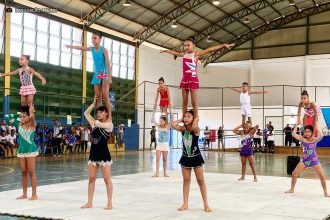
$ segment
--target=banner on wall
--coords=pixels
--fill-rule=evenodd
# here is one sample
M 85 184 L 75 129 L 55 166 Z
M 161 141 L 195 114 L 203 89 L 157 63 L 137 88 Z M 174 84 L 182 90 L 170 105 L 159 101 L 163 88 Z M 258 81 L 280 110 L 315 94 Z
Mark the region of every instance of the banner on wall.
M 109 98 L 112 105 L 112 112 L 115 111 L 115 100 L 116 102 L 115 95 L 116 95 L 115 92 L 109 92 Z
M 72 124 L 72 116 L 71 115 L 67 115 L 67 124 L 70 125 Z

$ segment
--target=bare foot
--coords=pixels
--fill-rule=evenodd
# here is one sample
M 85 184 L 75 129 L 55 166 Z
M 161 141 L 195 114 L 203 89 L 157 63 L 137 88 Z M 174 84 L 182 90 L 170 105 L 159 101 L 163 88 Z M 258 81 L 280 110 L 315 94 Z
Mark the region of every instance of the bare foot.
M 330 197 L 330 194 L 326 193 L 325 192 L 324 197 Z
M 254 182 L 258 182 L 257 177 L 256 179 L 255 177 Z
M 112 210 L 113 209 L 112 205 L 108 205 L 103 209 L 106 210 Z
M 169 175 L 165 174 L 164 173 L 164 177 L 169 177 Z
M 242 177 L 237 180 L 243 181 L 246 180 Z
M 291 189 L 285 192 L 286 193 L 294 193 L 294 190 L 291 190 Z
M 38 196 L 37 195 L 33 195 L 27 200 L 34 201 L 32 200 L 37 200 L 38 198 Z
M 22 195 L 16 198 L 17 200 L 26 199 L 28 197 L 26 195 Z
M 159 177 L 159 174 L 156 174 L 151 177 Z
M 178 207 L 178 211 L 183 211 L 188 210 L 188 205 L 182 205 L 179 209 Z
M 204 208 L 204 211 L 207 212 L 212 212 L 213 210 L 208 206 Z
M 92 208 L 92 204 L 87 203 L 84 205 L 80 207 L 83 208 L 81 209 Z

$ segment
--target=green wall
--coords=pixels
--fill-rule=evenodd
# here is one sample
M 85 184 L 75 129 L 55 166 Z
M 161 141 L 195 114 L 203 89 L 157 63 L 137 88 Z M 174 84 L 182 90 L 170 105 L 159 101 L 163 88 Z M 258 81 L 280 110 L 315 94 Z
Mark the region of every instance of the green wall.
M 82 92 L 82 71 L 80 70 L 47 64 L 34 61 L 30 61 L 29 66 L 33 68 L 47 79 L 47 84 L 44 86 L 41 85 L 41 81 L 35 77 L 33 81 L 37 91 L 35 98 L 36 117 L 40 120 L 51 120 L 56 117 L 66 121 L 66 115 L 72 115 L 73 121 L 80 120 L 81 116 Z M 135 90 L 124 100 L 130 104 L 124 104 L 116 103 L 116 112 L 113 112 L 113 122 L 126 122 L 129 117 L 135 124 Z M 117 78 L 113 78 L 113 83 L 110 90 L 116 92 L 116 101 L 124 95 L 135 88 L 135 80 L 130 80 Z M 20 108 L 20 94 L 19 96 L 20 81 L 18 76 L 13 76 L 11 79 L 10 112 L 17 112 Z M 87 98 L 88 96 L 87 105 L 91 103 L 94 96 L 94 91 L 93 87 L 90 83 L 93 74 L 90 72 L 87 73 Z M 16 57 L 11 57 L 11 69 L 12 71 L 20 67 Z M 4 91 L 1 88 L 0 93 L 0 102 L 3 102 Z M 0 56 L 0 62 L 4 64 L 4 57 L 2 53 Z M 4 87 L 4 79 L 2 76 L 0 79 L 2 87 Z M 0 72 L 4 72 L 4 65 L 0 67 Z M 53 94 L 45 94 L 41 92 L 51 93 Z M 3 113 L 3 108 L 0 109 L 1 113 Z

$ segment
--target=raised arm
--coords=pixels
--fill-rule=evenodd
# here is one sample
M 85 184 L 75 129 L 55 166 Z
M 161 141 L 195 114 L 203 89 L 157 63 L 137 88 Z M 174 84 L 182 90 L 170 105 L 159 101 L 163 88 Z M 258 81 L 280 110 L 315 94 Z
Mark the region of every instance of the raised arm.
M 192 125 L 192 129 L 196 135 L 198 135 L 200 131 L 200 129 L 198 125 L 199 119 L 198 115 L 197 117 L 195 117 Z
M 30 126 L 34 128 L 35 130 L 36 125 L 35 116 L 34 112 L 35 114 L 35 110 L 33 105 L 30 105 L 29 109 L 30 121 Z
M 170 129 L 173 123 L 173 121 L 174 121 L 172 108 L 169 108 L 170 114 L 170 120 L 167 126 L 168 129 Z
M 215 46 L 205 49 L 205 50 L 198 51 L 196 53 L 198 54 L 196 54 L 197 56 L 201 56 L 211 53 L 211 52 L 219 50 L 223 48 L 232 49 L 230 48 L 236 45 L 234 44 L 223 44 Z
M 172 50 L 161 50 L 160 53 L 166 53 L 179 57 L 183 57 L 184 55 L 184 53 L 183 52 L 179 52 Z
M 295 124 L 294 129 L 293 128 L 292 134 L 293 138 L 295 138 L 297 140 L 302 141 L 303 139 L 304 138 L 300 135 L 299 135 L 296 133 L 297 131 L 298 124 Z
M 241 131 L 238 129 L 242 128 L 242 125 L 240 125 L 238 126 L 232 130 L 232 132 L 238 135 L 241 135 Z
M 251 136 L 255 134 L 259 127 L 259 125 L 257 125 L 251 129 L 250 134 Z
M 46 79 L 39 73 L 34 70 L 35 69 L 29 68 L 29 72 L 34 75 L 42 81 L 42 85 L 45 85 L 46 83 Z
M 111 85 L 112 83 L 112 79 L 110 65 L 110 64 L 108 51 L 105 47 L 103 51 L 106 64 L 108 72 L 108 84 Z
M 94 102 L 88 107 L 84 113 L 84 115 L 88 122 L 91 126 L 93 129 L 95 126 L 95 119 L 90 115 L 92 114 L 90 114 L 95 107 L 96 102 L 96 98 L 94 98 Z
M 323 133 L 319 128 L 317 124 L 314 126 L 314 129 L 317 131 L 316 142 L 319 142 L 323 137 Z
M 19 71 L 19 69 L 17 69 L 13 71 L 8 73 L 4 73 L 0 74 L 0 77 L 6 76 L 17 75 Z
M 179 131 L 183 131 L 183 127 L 178 125 L 180 124 L 179 123 L 183 122 L 183 121 L 182 117 L 181 119 L 177 120 L 172 123 L 172 128 L 175 130 Z
M 69 45 L 65 45 L 66 48 L 76 49 L 84 51 L 91 51 L 91 47 L 85 47 L 79 46 Z

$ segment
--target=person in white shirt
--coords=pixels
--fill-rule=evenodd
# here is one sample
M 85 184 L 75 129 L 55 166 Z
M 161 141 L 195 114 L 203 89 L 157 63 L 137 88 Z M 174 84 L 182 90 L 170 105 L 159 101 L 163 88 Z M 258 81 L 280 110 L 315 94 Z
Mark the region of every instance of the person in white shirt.
M 274 134 L 272 129 L 268 131 L 267 138 L 267 143 L 266 141 L 267 145 L 268 149 L 269 149 L 269 153 L 274 153 L 274 149 L 275 145 L 274 140 Z
M 125 125 L 124 124 L 120 124 L 118 127 L 118 145 L 119 147 L 123 147 L 124 129 Z
M 0 148 L 4 153 L 5 155 L 6 153 L 6 148 L 7 150 L 7 155 L 8 157 L 8 153 L 7 144 L 8 146 L 7 141 L 6 134 L 6 130 L 1 130 L 0 141 Z
M 85 153 L 86 153 L 87 148 L 87 144 L 90 139 L 90 129 L 89 131 L 88 127 L 84 127 L 82 131 L 82 152 Z
M 14 157 L 13 153 L 13 149 L 16 145 L 16 130 L 14 129 L 12 129 L 10 133 L 10 135 L 9 133 L 6 137 L 7 143 L 7 156 L 9 155 L 9 151 L 11 152 L 11 156 Z
M 240 93 L 241 114 L 242 116 L 242 125 L 244 125 L 246 121 L 246 118 L 248 118 L 248 120 L 252 127 L 252 110 L 250 98 L 250 95 L 254 94 L 258 94 L 269 93 L 268 91 L 249 91 L 248 84 L 247 82 L 243 82 L 241 91 L 240 89 L 238 89 L 230 87 L 229 88 L 236 92 Z

